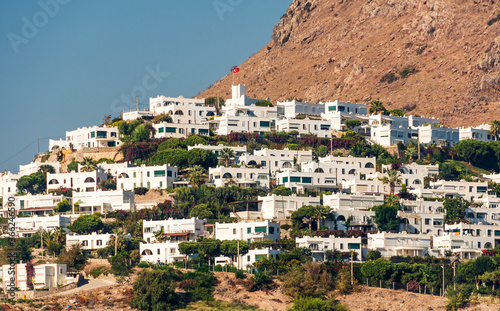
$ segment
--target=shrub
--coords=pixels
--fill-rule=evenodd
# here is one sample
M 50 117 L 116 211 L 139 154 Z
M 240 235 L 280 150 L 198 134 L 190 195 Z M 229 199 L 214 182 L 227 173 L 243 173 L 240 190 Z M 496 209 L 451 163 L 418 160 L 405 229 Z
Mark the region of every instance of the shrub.
M 401 77 L 401 78 L 405 79 L 408 75 L 416 73 L 418 71 L 412 66 L 405 66 L 399 73 Z
M 293 311 L 348 311 L 349 309 L 334 299 L 324 300 L 320 298 L 299 298 L 294 301 L 293 307 L 288 310 Z
M 245 279 L 246 277 L 245 273 L 243 273 L 245 272 L 241 270 L 237 270 L 235 273 L 235 278 L 238 279 Z
M 250 291 L 254 291 L 263 290 L 265 291 L 273 289 L 276 285 L 272 279 L 267 273 L 263 272 L 257 272 L 252 278 L 252 286 L 250 290 Z
M 394 82 L 399 79 L 398 78 L 394 73 L 391 72 L 386 74 L 380 79 L 381 84 L 382 83 L 387 83 L 389 84 Z
M 500 20 L 500 14 L 497 15 L 497 16 L 491 19 L 487 22 L 487 25 L 490 26 L 496 22 Z
M 138 188 L 134 188 L 134 193 L 137 195 L 145 195 L 149 190 L 148 188 L 142 187 L 136 187 Z

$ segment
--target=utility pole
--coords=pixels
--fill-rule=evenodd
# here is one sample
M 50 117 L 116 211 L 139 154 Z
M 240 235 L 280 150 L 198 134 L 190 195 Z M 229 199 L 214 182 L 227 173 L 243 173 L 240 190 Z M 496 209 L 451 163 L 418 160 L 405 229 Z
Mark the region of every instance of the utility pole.
M 136 96 L 136 110 L 139 111 L 139 98 L 140 97 Z
M 237 260 L 238 260 L 237 265 L 238 271 L 240 268 L 240 256 L 239 243 L 239 239 L 237 242 Z
M 117 247 L 118 235 L 119 234 L 115 233 L 115 257 L 117 254 Z
M 443 290 L 442 294 L 444 298 L 445 294 L 445 268 L 444 264 L 442 265 L 443 271 L 443 280 L 442 282 Z
M 41 248 L 42 254 L 41 252 L 42 259 L 43 257 L 43 227 L 40 227 L 40 234 L 41 244 Z
M 351 252 L 351 285 L 353 285 L 353 256 L 354 252 L 352 250 Z
M 456 261 L 454 261 L 453 264 L 453 270 L 454 280 L 453 278 L 454 286 L 454 290 L 456 290 L 456 283 L 455 279 L 456 273 Z

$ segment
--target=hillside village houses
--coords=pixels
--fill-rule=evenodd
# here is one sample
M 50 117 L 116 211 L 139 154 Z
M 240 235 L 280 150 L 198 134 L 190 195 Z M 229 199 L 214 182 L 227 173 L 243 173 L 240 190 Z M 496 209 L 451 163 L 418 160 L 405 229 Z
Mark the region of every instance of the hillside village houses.
M 327 260 L 328 251 L 355 252 L 357 260 L 365 260 L 368 250 L 379 250 L 383 256 L 444 256 L 450 251 L 464 258 L 476 258 L 485 247 L 500 245 L 500 199 L 488 192 L 488 180 L 500 181 L 499 174 L 486 175 L 480 181 L 438 181 L 439 165 L 402 164 L 397 170 L 401 182 L 394 186 L 395 193 L 401 192 L 403 182 L 410 196 L 401 200 L 399 233 L 377 231 L 373 207 L 382 205 L 391 188 L 383 179 L 392 166 L 378 165 L 376 157 L 318 156 L 311 150 L 272 149 L 267 146 L 255 150 L 246 145 L 228 146 L 222 144 L 188 146 L 211 151 L 219 157 L 219 166 L 208 168 L 206 185 L 216 187 L 233 186 L 261 188 L 269 193 L 249 202 L 258 209 L 230 213 L 238 222 L 228 223 L 195 218 L 184 219 L 146 220 L 142 222 L 143 242 L 139 244 L 140 260 L 152 263 L 171 263 L 188 258 L 179 252 L 179 244 L 186 241 L 198 241 L 202 238 L 215 238 L 221 240 L 241 240 L 247 242 L 278 241 L 283 237 L 281 227 L 291 222 L 292 213 L 304 206 L 325 205 L 332 214 L 321 223 L 329 230 L 355 230 L 363 235 L 358 237 L 322 236 L 305 236 L 296 238 L 295 246 L 309 248 L 315 261 Z M 353 129 L 366 138 L 368 143 L 387 147 L 412 141 L 426 145 L 451 146 L 465 139 L 484 141 L 494 140 L 488 125 L 464 128 L 447 128 L 439 125 L 439 119 L 411 116 L 369 115 L 367 105 L 335 101 L 312 103 L 291 100 L 270 106 L 257 104 L 259 99 L 247 98 L 246 85 L 232 86 L 232 97 L 219 109 L 206 105 L 204 99 L 158 96 L 150 99 L 148 110 L 123 112 L 123 120 L 129 120 L 166 114 L 172 118 L 172 123 L 164 122 L 153 124 L 156 138 L 185 138 L 192 134 L 205 136 L 278 131 L 292 132 L 300 136 L 312 134 L 322 138 L 331 138 L 346 129 L 345 120 L 359 120 L 361 125 Z M 47 193 L 69 187 L 74 190 L 71 197 L 53 194 L 20 194 L 16 196 L 16 208 L 20 215 L 16 224 L 19 236 L 29 236 L 42 230 L 49 231 L 59 227 L 66 228 L 71 221 L 84 214 L 137 210 L 135 190 L 140 187 L 163 190 L 181 185 L 190 186 L 189 181 L 180 179 L 178 168 L 168 164 L 157 166 L 129 163 L 99 163 L 95 171 L 83 173 L 81 164 L 76 172 L 66 173 L 60 162 L 33 162 L 19 167 L 19 174 L 5 173 L 0 176 L 1 216 L 6 217 L 6 203 L 9 196 L 18 193 L 17 182 L 21 177 L 37 172 L 42 165 L 52 165 L 56 172 L 46 174 Z M 49 151 L 63 148 L 75 150 L 121 146 L 121 138 L 117 128 L 109 126 L 95 126 L 66 132 L 65 139 L 49 141 Z M 442 198 L 460 197 L 475 203 L 466 210 L 465 220 L 470 223 L 446 224 Z M 269 247 L 251 250 L 235 259 L 221 256 L 212 259 L 222 265 L 233 263 L 245 269 L 262 258 L 279 256 L 280 251 Z M 67 247 L 79 243 L 86 252 L 106 248 L 113 233 L 94 233 L 88 235 L 66 234 Z M 72 207 L 67 216 L 55 211 L 56 205 L 66 198 Z M 99 184 L 108 178 L 116 181 L 116 190 L 103 191 Z M 291 189 L 292 195 L 280 195 L 269 192 L 279 186 Z M 229 147 L 234 153 L 227 166 L 220 152 Z M 47 278 L 43 286 L 59 284 L 61 280 Z
M 33 284 L 35 289 L 53 288 L 71 283 L 78 280 L 66 274 L 68 273 L 67 264 L 59 264 L 55 263 L 53 264 L 38 264 L 34 265 L 34 277 Z M 27 263 L 22 263 L 14 265 L 14 269 L 16 277 L 15 280 L 15 287 L 21 290 L 28 290 L 28 284 Z M 0 279 L 2 279 L 2 288 L 7 288 L 10 281 L 9 274 L 10 265 L 3 265 L 0 270 Z

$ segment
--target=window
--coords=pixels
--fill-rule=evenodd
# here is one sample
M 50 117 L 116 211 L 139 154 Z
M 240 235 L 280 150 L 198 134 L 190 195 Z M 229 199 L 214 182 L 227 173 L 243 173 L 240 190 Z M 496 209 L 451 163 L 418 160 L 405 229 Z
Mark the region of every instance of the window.
M 97 138 L 107 138 L 107 132 L 105 131 L 97 131 Z
M 275 228 L 273 227 L 269 227 L 269 234 L 274 234 L 275 230 Z
M 268 121 L 260 121 L 260 127 L 270 127 L 270 122 Z
M 329 106 L 329 111 L 336 111 L 336 106 Z
M 133 172 L 133 178 L 136 178 L 137 177 L 137 173 L 135 172 Z
M 154 177 L 165 177 L 165 170 L 157 170 L 159 171 L 154 171 Z
M 172 171 L 168 170 L 167 173 L 167 177 L 172 177 Z
M 312 178 L 310 177 L 302 177 L 302 182 L 305 183 L 312 183 Z
M 267 227 L 263 226 L 261 227 L 255 227 L 255 232 L 258 233 L 266 233 L 267 231 Z
M 360 249 L 360 244 L 358 243 L 348 243 L 348 249 Z
M 249 262 L 251 260 L 251 256 L 249 255 L 247 255 L 247 261 Z
M 234 235 L 238 234 L 236 232 L 236 230 L 237 229 L 233 228 L 233 235 Z
M 82 246 L 88 246 L 88 241 L 87 240 L 83 240 L 82 242 Z
M 95 132 L 91 132 L 90 135 L 91 138 L 94 138 L 95 136 Z
M 160 255 L 160 249 L 157 249 L 157 255 Z
M 430 219 L 427 219 L 426 217 L 425 221 L 425 225 L 429 225 L 430 223 Z
M 102 240 L 97 240 L 96 243 L 97 246 L 101 246 L 102 244 Z
M 299 182 L 300 184 L 301 178 L 299 177 L 290 177 L 290 182 Z
M 162 127 L 161 126 L 158 130 L 159 133 L 163 133 L 164 132 L 164 128 Z
M 283 183 L 287 183 L 288 181 L 288 177 L 283 177 Z
M 174 127 L 165 127 L 165 132 L 168 133 L 176 133 L 176 128 Z

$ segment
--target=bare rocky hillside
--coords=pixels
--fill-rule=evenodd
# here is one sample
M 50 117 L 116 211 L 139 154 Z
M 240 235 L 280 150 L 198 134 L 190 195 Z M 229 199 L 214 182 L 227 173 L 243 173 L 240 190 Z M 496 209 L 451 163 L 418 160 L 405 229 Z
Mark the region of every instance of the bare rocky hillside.
M 500 118 L 500 5 L 492 0 L 388 0 L 295 0 L 273 30 L 272 39 L 266 46 L 239 66 L 241 70 L 236 76 L 236 83 L 246 84 L 249 97 L 261 98 L 270 97 L 272 101 L 281 101 L 291 98 L 300 98 L 313 102 L 335 99 L 363 103 L 378 99 L 391 108 L 403 108 L 410 113 L 441 118 L 443 124 L 452 126 L 488 123 L 494 118 Z M 199 95 L 204 98 L 215 95 L 228 98 L 233 77 L 229 74 Z

